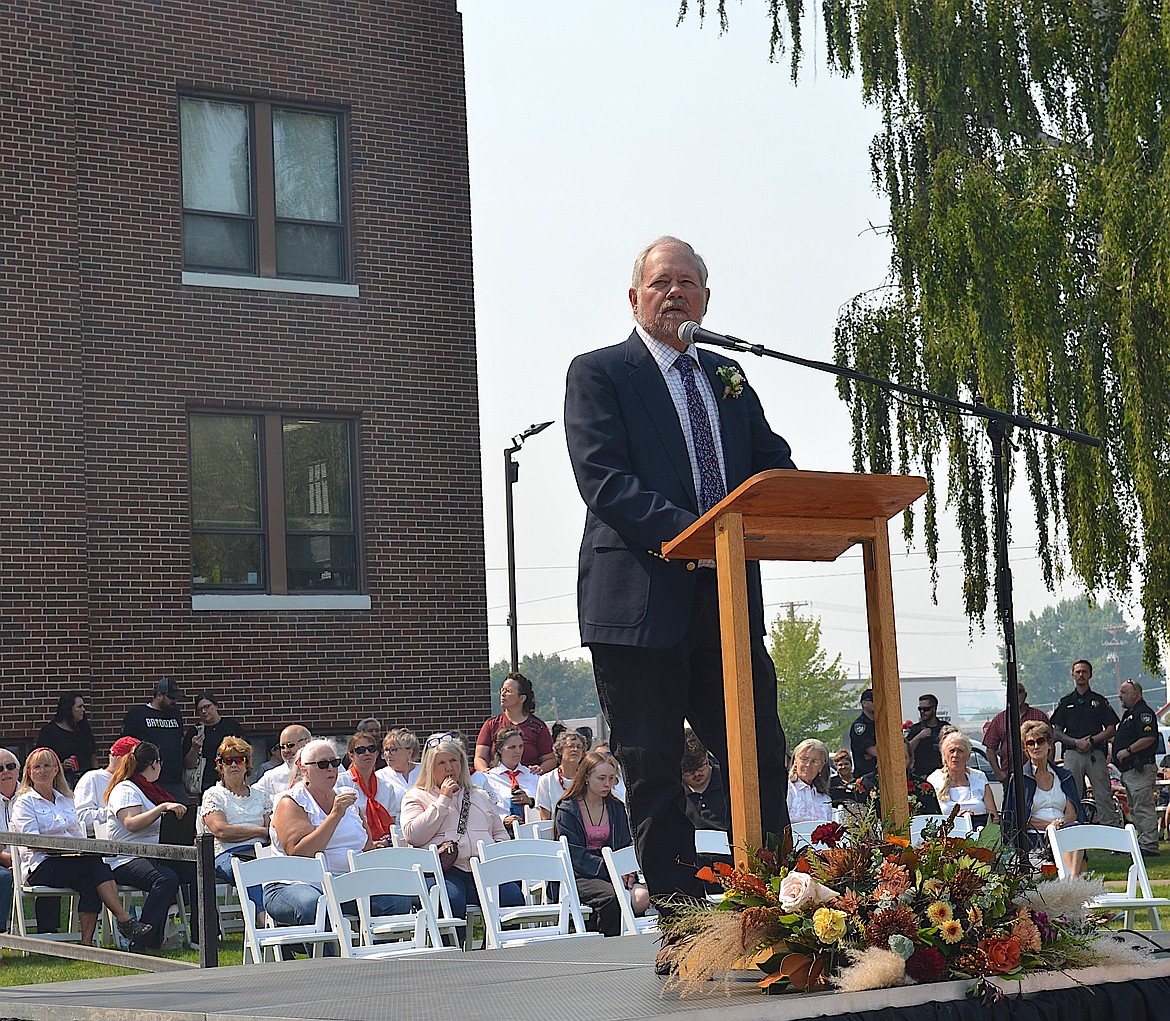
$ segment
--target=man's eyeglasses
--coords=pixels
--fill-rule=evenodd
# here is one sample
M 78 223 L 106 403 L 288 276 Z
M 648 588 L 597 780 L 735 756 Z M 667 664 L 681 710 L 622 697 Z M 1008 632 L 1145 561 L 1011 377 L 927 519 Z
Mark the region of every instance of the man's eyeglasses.
M 245 764 L 247 760 L 242 756 L 217 756 L 217 761 L 222 764 L 229 765 L 238 765 Z
M 1025 747 L 1038 747 L 1048 745 L 1048 739 L 1041 737 L 1042 738 L 1028 739 L 1024 741 Z
M 0 770 L 5 771 L 16 771 L 20 769 L 20 766 L 18 762 L 9 762 L 0 767 Z
M 449 732 L 444 734 L 433 737 L 427 740 L 424 747 L 429 750 L 437 747 L 442 743 L 446 741 L 458 741 L 454 734 Z
M 352 754 L 369 754 L 378 752 L 377 745 L 365 745 L 355 746 L 352 750 Z
M 921 713 L 925 713 L 930 712 L 933 707 L 931 706 L 919 706 L 917 710 Z
M 308 738 L 295 741 L 280 743 L 278 746 L 282 751 L 291 750 L 301 746 L 307 743 L 309 739 Z
M 321 770 L 326 770 L 331 768 L 336 769 L 341 765 L 342 760 L 339 758 L 317 760 L 312 762 L 303 763 L 306 766 L 314 766 Z

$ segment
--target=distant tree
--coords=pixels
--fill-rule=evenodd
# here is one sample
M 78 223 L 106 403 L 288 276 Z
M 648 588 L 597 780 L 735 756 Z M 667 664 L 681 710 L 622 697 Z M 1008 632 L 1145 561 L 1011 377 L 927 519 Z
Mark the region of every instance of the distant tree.
M 848 679 L 839 654 L 830 662 L 821 642 L 821 621 L 796 616 L 790 608 L 788 615 L 778 617 L 770 629 L 771 655 L 776 668 L 778 687 L 778 710 L 790 749 L 805 738 L 819 738 L 833 749 L 839 746 L 844 729 L 855 703 L 855 693 L 847 688 Z
M 1047 711 L 1065 694 L 1072 690 L 1071 665 L 1077 659 L 1088 659 L 1094 666 L 1094 689 L 1111 697 L 1117 692 L 1117 678 L 1138 680 L 1152 697 L 1158 699 L 1155 709 L 1161 706 L 1164 683 L 1153 678 L 1145 671 L 1142 661 L 1143 636 L 1139 630 L 1128 627 L 1118 606 L 1112 600 L 1097 604 L 1084 599 L 1069 599 L 1016 623 L 1018 676 L 1029 691 L 1029 703 Z M 1000 676 L 1006 680 L 1006 667 L 1001 651 L 999 664 Z M 1120 628 L 1114 634 L 1107 629 Z
M 533 684 L 537 701 L 537 714 L 550 724 L 556 719 L 569 719 L 597 716 L 600 712 L 591 663 L 583 658 L 568 660 L 554 654 L 535 653 L 523 656 L 520 665 L 520 670 Z M 510 669 L 509 660 L 501 660 L 493 665 L 490 672 L 493 692 L 497 691 Z

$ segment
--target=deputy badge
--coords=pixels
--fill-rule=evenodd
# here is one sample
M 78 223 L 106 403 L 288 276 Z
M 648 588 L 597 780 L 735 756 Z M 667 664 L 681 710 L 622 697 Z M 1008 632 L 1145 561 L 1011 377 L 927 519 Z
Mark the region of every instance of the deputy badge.
M 853 725 L 853 732 L 859 736 L 864 734 L 866 730 L 866 726 L 862 723 L 858 722 Z
M 1090 701 L 1090 706 L 1095 709 L 1099 707 L 1101 703 L 1098 699 L 1094 699 Z

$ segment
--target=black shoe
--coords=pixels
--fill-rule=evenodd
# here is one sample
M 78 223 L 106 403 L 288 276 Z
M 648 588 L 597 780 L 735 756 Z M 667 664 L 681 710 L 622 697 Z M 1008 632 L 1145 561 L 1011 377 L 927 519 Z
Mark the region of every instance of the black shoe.
M 1141 851 L 1143 858 L 1160 857 L 1160 851 L 1156 849 L 1154 850 L 1145 850 Z
M 153 925 L 130 918 L 125 921 L 118 923 L 118 931 L 132 943 L 139 942 L 153 930 Z

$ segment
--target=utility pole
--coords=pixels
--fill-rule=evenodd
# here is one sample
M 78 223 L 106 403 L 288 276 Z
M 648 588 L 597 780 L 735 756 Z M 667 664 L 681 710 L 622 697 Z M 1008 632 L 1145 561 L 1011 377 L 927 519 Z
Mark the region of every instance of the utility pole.
M 787 608 L 787 616 L 790 621 L 795 620 L 795 610 L 797 607 L 810 606 L 812 602 L 806 601 L 788 601 L 779 603 L 779 606 Z
M 1127 630 L 1124 624 L 1105 626 L 1101 629 L 1111 634 L 1111 641 L 1102 643 L 1104 647 L 1113 650 L 1107 654 L 1107 659 L 1112 659 L 1115 671 L 1116 688 L 1119 689 L 1121 684 L 1120 651 L 1122 644 L 1117 637 L 1118 633 Z

